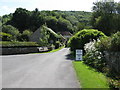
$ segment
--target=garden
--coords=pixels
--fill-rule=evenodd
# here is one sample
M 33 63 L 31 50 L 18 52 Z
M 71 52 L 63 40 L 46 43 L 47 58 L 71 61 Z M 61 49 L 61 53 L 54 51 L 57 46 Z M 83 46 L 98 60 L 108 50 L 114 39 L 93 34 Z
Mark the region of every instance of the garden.
M 75 68 L 77 73 L 81 73 L 84 71 L 80 70 L 81 65 L 83 64 L 84 64 L 90 67 L 95 69 L 98 73 L 99 72 L 103 73 L 106 77 L 109 83 L 109 87 L 112 88 L 119 88 L 120 86 L 120 68 L 120 36 L 120 32 L 115 33 L 110 36 L 106 36 L 105 34 L 100 31 L 91 29 L 85 29 L 83 30 L 82 30 L 77 33 L 72 37 L 70 39 L 68 42 L 68 46 L 70 47 L 71 52 L 74 56 L 75 58 L 75 50 L 78 49 L 82 49 L 84 52 L 82 64 L 81 63 L 76 61 L 77 62 L 73 62 Z M 87 74 L 86 72 L 85 76 L 80 76 L 81 77 L 88 78 L 86 77 L 90 75 L 86 75 Z M 88 73 L 90 74 L 92 74 L 92 73 Z M 91 77 L 90 81 L 92 79 Z M 80 65 L 79 67 L 77 66 Z M 79 76 L 79 74 L 77 75 Z M 94 77 L 93 78 L 94 80 Z

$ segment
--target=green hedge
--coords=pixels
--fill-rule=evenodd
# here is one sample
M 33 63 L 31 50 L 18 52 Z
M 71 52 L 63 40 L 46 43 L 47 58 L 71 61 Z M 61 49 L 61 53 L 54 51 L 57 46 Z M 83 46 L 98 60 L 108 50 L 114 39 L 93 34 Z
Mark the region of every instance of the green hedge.
M 82 30 L 77 33 L 72 37 L 70 39 L 68 42 L 68 46 L 70 46 L 71 50 L 71 51 L 75 51 L 77 49 L 84 49 L 84 45 L 87 43 L 88 43 L 94 39 L 96 40 L 101 37 L 106 37 L 106 35 L 100 31 L 93 29 L 85 29 L 83 30 Z
M 40 46 L 35 42 L 13 42 L 5 41 L 1 41 L 0 44 L 0 46 L 5 47 L 11 47 L 24 46 Z

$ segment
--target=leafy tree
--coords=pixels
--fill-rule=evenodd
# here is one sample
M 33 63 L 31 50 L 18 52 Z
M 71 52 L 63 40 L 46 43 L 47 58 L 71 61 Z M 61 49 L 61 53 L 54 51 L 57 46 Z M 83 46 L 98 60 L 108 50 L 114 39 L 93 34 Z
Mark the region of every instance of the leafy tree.
M 57 25 L 58 21 L 56 17 L 51 16 L 47 16 L 45 19 L 47 26 L 56 32 L 57 32 L 58 28 L 57 30 Z
M 15 12 L 13 14 L 12 22 L 11 23 L 14 27 L 18 28 L 20 32 L 24 31 L 24 30 L 29 28 L 29 24 L 30 12 L 28 10 L 21 8 L 17 8 Z
M 34 32 L 35 31 L 41 26 L 43 25 L 45 21 L 43 17 L 40 13 L 36 7 L 35 11 L 33 11 L 31 12 L 29 22 L 30 20 L 29 25 L 29 29 Z
M 11 21 L 13 14 L 11 12 L 10 14 L 6 15 L 8 14 L 2 16 L 2 24 L 5 25 L 9 24 Z
M 71 25 L 70 21 L 67 20 L 62 18 L 61 16 L 58 20 L 57 26 L 59 31 L 68 31 L 73 32 L 72 27 L 72 23 Z
M 103 2 L 99 1 L 101 2 L 98 2 L 94 3 L 93 11 L 92 20 L 91 18 L 91 23 L 93 27 L 98 29 L 99 30 L 103 31 L 106 35 L 110 35 L 110 34 L 115 32 L 120 31 L 120 27 L 119 29 L 120 26 L 119 21 L 120 23 L 119 19 L 120 21 L 119 17 L 120 19 L 119 9 L 120 11 L 119 7 L 119 3 L 111 2 L 105 2 L 107 1 Z

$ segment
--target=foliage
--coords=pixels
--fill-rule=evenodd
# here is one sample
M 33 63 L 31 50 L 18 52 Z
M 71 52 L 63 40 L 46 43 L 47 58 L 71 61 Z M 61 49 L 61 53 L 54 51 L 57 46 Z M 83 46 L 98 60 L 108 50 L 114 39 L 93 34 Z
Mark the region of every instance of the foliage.
M 20 36 L 19 38 L 18 36 L 19 40 L 20 41 L 29 41 L 29 36 L 32 35 L 33 31 L 32 33 L 30 30 L 24 30 L 22 34 Z
M 69 47 L 70 45 L 71 51 L 75 51 L 77 49 L 84 49 L 84 45 L 94 39 L 96 40 L 101 37 L 104 37 L 105 36 L 104 33 L 103 33 L 100 31 L 92 29 L 86 29 L 82 30 L 77 33 L 72 37 L 70 39 L 68 42 Z
M 77 11 L 60 11 L 56 10 L 50 11 L 40 11 L 36 8 L 35 10 L 31 11 L 29 11 L 23 8 L 17 8 L 14 13 L 12 13 L 8 15 L 3 15 L 2 17 L 2 21 L 4 25 L 11 25 L 17 28 L 18 28 L 21 33 L 25 30 L 28 29 L 32 31 L 33 32 L 37 30 L 38 28 L 44 24 L 45 24 L 50 28 L 56 32 L 65 31 L 70 31 L 72 33 L 76 32 L 80 29 L 82 28 L 83 30 L 84 26 L 85 26 L 89 27 L 90 25 L 89 20 L 90 22 L 91 12 Z M 81 25 L 78 25 L 79 22 L 81 22 Z
M 109 81 L 110 85 L 110 87 L 114 88 L 118 88 L 120 86 L 119 81 L 120 83 L 119 78 L 120 74 L 119 71 L 120 67 L 119 66 L 119 57 L 120 59 L 119 55 L 120 47 L 119 49 L 120 43 L 120 32 L 118 32 L 114 34 L 109 37 L 100 38 L 100 40 L 97 40 L 97 43 L 96 41 L 88 43 L 89 44 L 86 44 L 84 48 L 85 48 L 86 54 L 84 56 L 84 63 L 93 67 L 99 71 L 106 73 L 108 77 L 109 76 L 110 77 Z
M 118 32 L 114 34 L 109 37 L 103 38 L 101 38 L 99 42 L 96 43 L 96 47 L 97 47 L 99 51 L 106 51 L 119 52 L 120 50 L 120 32 Z
M 55 49 L 60 48 L 58 47 L 62 46 L 60 42 L 61 41 L 56 41 L 55 45 Z
M 30 14 L 29 16 L 30 12 L 28 10 L 21 8 L 17 8 L 15 12 L 14 11 L 13 16 L 11 20 L 10 24 L 19 29 L 20 31 L 21 32 L 26 29 L 28 29 L 28 25 Z
M 2 32 L 7 33 L 12 35 L 12 39 L 10 40 L 17 40 L 17 36 L 20 34 L 18 29 L 17 29 L 14 27 L 10 25 L 3 25 L 2 30 Z
M 104 57 L 103 53 L 100 52 L 100 50 L 99 52 L 95 46 L 96 41 L 92 42 L 90 42 L 86 44 L 85 44 L 84 48 L 86 52 L 86 54 L 85 54 L 83 59 L 85 64 L 86 64 L 92 67 L 97 69 L 99 71 L 104 72 L 106 65 L 106 61 Z
M 2 30 L 2 17 L 0 15 L 0 33 Z
M 35 42 L 14 42 L 16 41 L 12 42 L 6 41 L 1 41 L 0 44 L 0 46 L 4 47 L 8 47 L 21 46 L 37 46 L 39 45 Z
M 0 32 L 0 39 L 3 41 L 11 41 L 12 37 L 13 36 L 7 33 Z
M 120 22 L 119 24 L 120 20 L 120 11 L 119 13 L 120 9 L 120 4 L 115 2 L 110 2 L 112 1 L 108 2 L 101 1 L 99 2 L 94 3 L 93 10 L 92 18 L 91 19 L 91 23 L 93 27 L 98 29 L 99 30 L 103 31 L 106 35 L 111 35 L 111 34 L 116 32 L 119 31 L 120 31 Z
M 42 26 L 40 31 L 41 35 L 39 41 L 39 43 L 43 46 L 47 46 L 48 44 L 48 40 L 50 36 L 50 35 L 47 30 L 48 29 L 44 28 L 44 26 Z
M 70 21 L 67 20 L 61 17 L 58 19 L 58 23 L 57 26 L 59 31 L 68 31 L 72 32 L 73 31 L 72 28 L 72 23 L 71 25 Z
M 7 15 L 3 15 L 2 18 L 2 24 L 5 25 L 7 24 L 11 21 L 13 14 L 11 13 Z
M 53 30 L 57 32 L 57 27 L 58 19 L 56 17 L 50 16 L 46 16 L 45 19 L 47 26 Z

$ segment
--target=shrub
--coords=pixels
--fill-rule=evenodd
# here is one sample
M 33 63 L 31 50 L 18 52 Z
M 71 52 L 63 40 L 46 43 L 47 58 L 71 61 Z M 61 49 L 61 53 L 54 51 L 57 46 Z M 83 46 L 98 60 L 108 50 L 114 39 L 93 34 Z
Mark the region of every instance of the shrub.
M 86 53 L 83 58 L 85 64 L 86 64 L 93 67 L 94 68 L 95 68 L 99 71 L 106 72 L 104 71 L 106 66 L 106 61 L 103 54 L 99 51 L 97 49 L 95 46 L 96 41 L 95 41 L 93 42 L 92 42 L 85 44 L 84 48 L 86 52 Z
M 120 32 L 118 32 L 112 35 L 110 36 L 112 37 L 108 37 L 102 38 L 96 43 L 96 48 L 100 51 L 113 51 L 111 52 L 115 51 L 114 52 L 120 51 Z
M 0 39 L 3 41 L 11 41 L 12 37 L 13 36 L 7 33 L 0 32 Z
M 33 32 L 30 31 L 30 30 L 24 30 L 22 34 L 20 36 L 20 41 L 29 41 L 30 34 L 31 36 Z
M 120 51 L 120 32 L 118 32 L 114 34 L 111 36 L 112 40 L 111 38 L 110 50 L 113 51 Z
M 110 77 L 109 81 L 110 85 L 110 87 L 115 88 L 116 88 L 120 87 L 120 82 L 119 80 L 120 74 L 119 70 L 120 72 L 120 55 L 119 57 L 120 53 L 120 46 L 119 48 L 120 44 L 120 32 L 118 32 L 114 34 L 110 37 L 106 37 L 102 38 L 96 42 L 91 42 L 87 44 L 86 44 L 84 48 L 85 48 L 86 54 L 84 55 L 84 59 L 83 59 L 86 64 L 91 66 L 95 68 L 100 71 L 105 72 L 107 75 L 108 76 Z
M 2 32 L 7 33 L 12 35 L 12 39 L 13 41 L 17 39 L 17 37 L 19 34 L 19 30 L 14 27 L 10 25 L 3 25 L 2 30 Z
M 70 46 L 71 50 L 71 51 L 75 51 L 77 49 L 84 49 L 84 45 L 87 43 L 88 43 L 94 39 L 96 40 L 101 37 L 105 37 L 106 35 L 100 31 L 93 29 L 85 29 L 83 30 L 82 30 L 77 33 L 72 37 L 70 39 L 68 42 L 68 46 Z
M 55 45 L 55 49 L 59 48 L 61 45 L 60 41 L 56 41 Z

